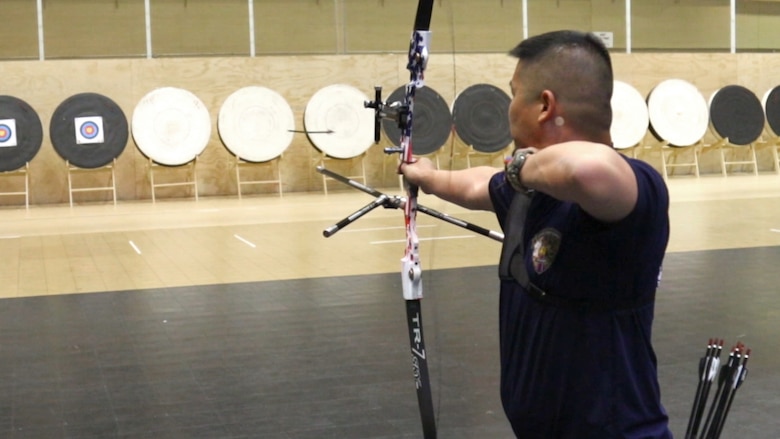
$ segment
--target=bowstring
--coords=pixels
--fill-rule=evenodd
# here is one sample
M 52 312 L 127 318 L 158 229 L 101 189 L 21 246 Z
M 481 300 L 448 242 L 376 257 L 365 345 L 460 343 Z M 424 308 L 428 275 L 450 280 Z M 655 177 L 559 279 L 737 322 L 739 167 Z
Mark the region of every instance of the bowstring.
M 437 304 L 437 295 L 434 290 L 431 295 L 433 300 L 430 307 L 432 316 L 434 321 L 433 330 L 434 339 L 433 348 L 437 352 L 436 359 L 437 376 L 436 381 L 437 385 L 436 406 L 436 424 L 440 426 L 440 418 L 443 388 L 442 348 L 442 342 L 440 337 L 439 324 L 440 316 Z M 450 26 L 450 40 L 451 48 L 450 52 L 452 73 L 452 103 L 457 95 L 455 42 L 455 28 L 453 6 L 450 1 L 449 7 L 446 7 Z M 429 284 L 432 283 L 430 278 L 435 272 L 433 262 L 437 256 L 436 250 L 438 238 L 441 237 L 442 232 L 440 227 L 435 227 L 428 257 L 430 270 L 429 279 Z M 454 170 L 454 151 L 456 134 L 453 123 L 451 129 L 449 158 L 447 166 L 448 171 Z M 440 161 L 437 154 L 436 165 L 438 170 Z M 439 3 L 439 8 L 445 8 L 444 3 Z

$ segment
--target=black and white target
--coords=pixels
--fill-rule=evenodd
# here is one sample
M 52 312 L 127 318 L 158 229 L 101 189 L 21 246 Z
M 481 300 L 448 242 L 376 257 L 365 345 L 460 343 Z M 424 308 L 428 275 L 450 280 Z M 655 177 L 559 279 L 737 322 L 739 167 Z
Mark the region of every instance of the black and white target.
M 772 135 L 776 136 L 780 136 L 780 86 L 777 86 L 769 90 L 767 90 L 763 96 L 762 100 L 767 126 Z
M 129 133 L 127 119 L 121 108 L 111 98 L 95 93 L 82 93 L 71 96 L 61 103 L 53 114 L 50 125 L 50 136 L 54 148 L 61 157 L 73 165 L 82 168 L 96 168 L 107 165 L 120 155 L 126 147 Z
M 24 166 L 34 158 L 40 149 L 43 138 L 43 129 L 41 121 L 38 115 L 32 107 L 24 101 L 15 97 L 3 95 L 0 99 L 0 172 L 14 171 Z
M 224 102 L 220 110 L 218 120 L 218 129 L 221 140 L 228 150 L 243 160 L 251 162 L 263 162 L 271 160 L 281 155 L 289 146 L 293 139 L 295 124 L 294 115 L 290 106 L 282 96 L 276 92 L 267 88 L 258 86 L 250 86 L 235 91 Z
M 413 151 L 415 155 L 424 155 L 434 153 L 444 145 L 452 132 L 452 115 L 448 105 L 442 96 L 430 87 L 423 87 L 416 90 L 413 105 Z M 382 126 L 384 131 L 390 141 L 396 146 L 400 145 L 402 131 L 395 120 L 383 119 Z M 396 102 L 402 103 L 405 96 L 406 86 L 400 86 L 385 100 L 388 104 Z
M 351 86 L 342 84 L 334 84 L 318 90 L 309 100 L 304 111 L 304 128 L 311 143 L 319 150 L 328 156 L 339 159 L 347 159 L 359 156 L 366 152 L 374 142 L 374 112 L 363 105 L 369 99 L 363 92 Z
M 709 126 L 709 109 L 707 101 L 695 85 L 681 79 L 668 79 L 656 85 L 650 93 L 647 102 L 650 121 L 650 130 L 657 139 L 668 143 L 672 146 L 683 147 L 693 145 L 703 138 Z
M 756 141 L 763 131 L 765 122 L 764 112 L 760 99 L 750 90 L 740 85 L 729 85 L 714 92 L 710 99 L 710 118 L 711 126 L 716 135 L 734 145 L 748 145 Z
M 647 105 L 643 96 L 630 84 L 620 81 L 614 81 L 613 94 L 611 99 L 612 117 L 610 132 L 614 148 L 619 149 L 624 149 L 636 146 L 642 141 L 647 132 L 649 124 L 649 117 Z
M 453 105 L 452 115 L 455 132 L 462 141 L 479 152 L 488 153 L 498 152 L 507 147 L 512 141 L 508 117 L 508 111 L 511 99 L 507 93 L 499 88 L 489 84 L 476 84 L 468 87 L 456 96 Z
M 139 101 L 134 110 L 132 120 L 132 132 L 136 145 L 142 153 L 156 163 L 169 166 L 185 165 L 195 159 L 207 147 L 211 134 L 211 118 L 205 105 L 197 96 L 187 90 L 174 87 L 162 87 L 149 92 Z

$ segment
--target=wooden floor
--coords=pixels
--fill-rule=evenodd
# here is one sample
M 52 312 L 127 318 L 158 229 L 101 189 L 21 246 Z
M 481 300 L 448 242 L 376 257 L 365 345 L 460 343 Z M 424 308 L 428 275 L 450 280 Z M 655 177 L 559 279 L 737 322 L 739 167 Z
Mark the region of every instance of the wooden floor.
M 409 439 L 422 437 L 411 374 L 398 270 L 404 239 L 401 211 L 377 209 L 327 240 L 321 231 L 372 200 L 369 196 L 348 189 L 338 193 L 212 199 L 159 201 L 1 209 L 0 337 L 0 436 L 15 439 L 188 439 L 199 438 L 252 439 Z M 780 350 L 776 336 L 780 312 L 776 273 L 780 254 L 780 175 L 759 175 L 670 179 L 672 235 L 657 301 L 653 341 L 657 352 L 662 396 L 675 437 L 683 437 L 697 382 L 697 365 L 708 338 L 723 337 L 729 345 L 741 340 L 754 350 L 750 374 L 733 407 L 722 437 L 775 438 L 780 430 Z M 421 255 L 426 286 L 424 316 L 439 437 L 450 439 L 513 438 L 498 398 L 497 279 L 495 268 L 500 243 L 420 214 Z M 470 212 L 423 195 L 419 203 L 492 229 L 497 225 L 491 213 Z
M 219 199 L 142 201 L 66 206 L 37 206 L 0 209 L 0 251 L 5 261 L 0 267 L 1 298 L 135 289 L 394 272 L 403 251 L 402 211 L 378 208 L 329 239 L 324 238 L 321 231 L 371 201 L 371 196 L 347 188 L 342 192 L 294 194 Z M 672 232 L 668 252 L 780 245 L 780 175 L 670 178 Z M 420 214 L 421 257 L 424 270 L 496 264 L 500 243 Z M 497 222 L 490 212 L 470 212 L 423 194 L 421 204 L 497 231 Z M 398 188 L 387 189 L 388 194 L 399 193 Z

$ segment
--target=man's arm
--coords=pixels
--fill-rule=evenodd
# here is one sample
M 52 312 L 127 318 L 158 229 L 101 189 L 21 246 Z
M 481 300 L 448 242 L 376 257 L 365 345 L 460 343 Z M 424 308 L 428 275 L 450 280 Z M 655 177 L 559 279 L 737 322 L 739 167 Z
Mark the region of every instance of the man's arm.
M 420 158 L 416 162 L 408 164 L 402 164 L 400 170 L 411 183 L 418 185 L 423 192 L 435 195 L 445 200 L 473 210 L 480 210 L 493 211 L 493 207 L 488 190 L 490 178 L 500 170 L 485 166 L 453 171 L 437 170 L 430 160 L 426 158 Z
M 525 187 L 545 193 L 555 198 L 576 203 L 597 220 L 612 222 L 625 218 L 633 209 L 637 200 L 638 189 L 633 169 L 619 153 L 606 145 L 588 142 L 574 141 L 549 146 L 538 151 L 528 157 L 521 171 L 520 180 Z

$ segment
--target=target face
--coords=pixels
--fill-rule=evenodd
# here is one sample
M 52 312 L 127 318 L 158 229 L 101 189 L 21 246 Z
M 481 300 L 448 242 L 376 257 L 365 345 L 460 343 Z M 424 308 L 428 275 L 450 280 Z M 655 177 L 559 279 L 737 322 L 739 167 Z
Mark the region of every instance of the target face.
M 0 121 L 0 147 L 13 147 L 17 146 L 16 131 L 16 121 L 13 119 L 5 119 Z
M 74 118 L 76 142 L 78 144 L 88 144 L 103 143 L 104 141 L 103 126 L 103 119 L 99 116 L 94 117 L 78 117 Z
M 452 115 L 456 133 L 463 142 L 478 151 L 485 153 L 496 153 L 510 145 L 512 140 L 508 117 L 508 111 L 511 99 L 507 93 L 495 86 L 488 84 L 476 84 L 468 87 L 456 96 L 453 106 Z
M 659 140 L 666 141 L 672 146 L 683 147 L 693 145 L 704 137 L 709 125 L 709 109 L 707 101 L 695 85 L 684 80 L 678 79 L 669 79 L 660 83 L 651 91 L 647 101 L 651 132 Z
M 209 113 L 203 102 L 195 95 L 187 90 L 171 87 L 164 87 L 151 91 L 140 100 L 134 111 L 132 119 L 132 133 L 139 150 L 145 155 L 157 163 L 170 166 L 184 165 L 195 159 L 207 147 L 211 133 L 211 121 Z
M 623 149 L 632 147 L 638 145 L 643 139 L 648 129 L 649 123 L 649 115 L 646 102 L 644 98 L 634 87 L 627 83 L 619 81 L 614 81 L 613 95 L 611 100 L 612 114 L 612 122 L 610 131 L 614 147 L 617 149 Z
M 710 124 L 713 130 L 720 138 L 728 139 L 729 143 L 733 145 L 747 145 L 756 141 L 764 130 L 765 116 L 761 101 L 751 90 L 739 85 L 728 85 L 718 90 L 711 95 L 709 103 Z
M 356 157 L 366 152 L 374 142 L 374 113 L 369 109 L 365 108 L 364 103 L 369 99 L 366 95 L 352 86 L 340 84 L 334 84 L 321 89 L 312 96 L 307 104 L 304 114 L 304 125 L 309 139 L 314 146 L 327 155 L 334 158 L 345 159 Z
M 225 146 L 234 154 L 244 160 L 252 162 L 264 162 L 280 156 L 292 142 L 295 123 L 293 111 L 283 97 L 274 91 L 263 87 L 251 86 L 236 91 L 227 98 L 220 110 L 218 121 L 218 128 L 220 136 Z

